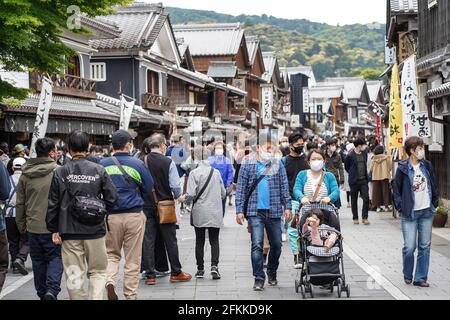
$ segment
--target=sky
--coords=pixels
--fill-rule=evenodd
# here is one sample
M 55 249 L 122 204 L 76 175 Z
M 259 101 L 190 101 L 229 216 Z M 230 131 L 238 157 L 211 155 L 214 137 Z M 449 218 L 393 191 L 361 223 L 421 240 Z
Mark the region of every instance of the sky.
M 327 23 L 333 25 L 341 25 L 357 23 L 367 24 L 375 22 L 385 23 L 386 15 L 386 0 L 277 0 L 160 0 L 166 6 L 194 9 L 208 10 L 235 15 L 243 14 L 253 14 L 257 15 L 266 14 L 281 18 L 294 19 L 307 19 L 316 22 Z M 157 2 L 159 1 L 145 0 L 145 2 Z

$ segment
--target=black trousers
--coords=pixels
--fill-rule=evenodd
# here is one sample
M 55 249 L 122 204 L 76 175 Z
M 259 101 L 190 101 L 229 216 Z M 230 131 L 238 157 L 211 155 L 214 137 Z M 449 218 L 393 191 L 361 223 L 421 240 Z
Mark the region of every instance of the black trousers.
M 157 232 L 155 242 L 155 270 L 161 272 L 165 272 L 170 271 L 169 266 L 166 248 L 162 236 L 160 229 L 161 228 L 157 228 Z
M 1 293 L 5 280 L 7 271 L 8 271 L 9 258 L 8 253 L 8 242 L 6 234 L 6 230 L 2 231 L 0 231 L 0 291 Z M 0 217 L 1 220 L 3 218 L 1 217 Z
M 351 192 L 351 202 L 353 218 L 355 220 L 357 220 L 359 216 L 358 215 L 358 198 L 360 194 L 363 201 L 362 218 L 364 219 L 368 219 L 369 205 L 369 193 L 368 182 L 366 181 L 361 181 L 356 184 L 350 186 Z
M 143 245 L 142 263 L 142 268 L 146 273 L 148 277 L 156 277 L 156 272 L 155 267 L 156 261 L 155 250 L 156 238 L 158 230 L 159 229 L 166 249 L 170 264 L 171 270 L 171 275 L 177 276 L 182 272 L 181 268 L 182 268 L 179 258 L 179 254 L 176 235 L 176 224 L 168 224 L 160 225 L 154 210 L 145 211 L 147 218 L 146 227 Z M 161 272 L 165 270 L 157 270 Z
M 206 230 L 208 230 L 209 240 L 211 248 L 211 266 L 218 266 L 219 262 L 220 249 L 219 242 L 219 236 L 220 228 L 199 228 L 195 227 L 196 239 L 196 247 L 195 247 L 197 266 L 198 270 L 204 270 L 204 250 L 206 234 Z
M 22 234 L 19 231 L 17 227 L 16 221 L 14 217 L 6 217 L 5 219 L 6 223 L 6 227 L 8 240 L 9 244 L 9 252 L 11 256 L 11 261 L 14 262 L 18 258 L 25 262 L 29 254 L 30 250 L 28 239 L 28 235 L 26 233 Z

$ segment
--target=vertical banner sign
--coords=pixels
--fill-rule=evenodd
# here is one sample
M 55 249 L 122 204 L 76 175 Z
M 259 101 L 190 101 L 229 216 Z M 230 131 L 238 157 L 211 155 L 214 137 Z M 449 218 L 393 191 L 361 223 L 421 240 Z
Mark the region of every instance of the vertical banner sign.
M 309 113 L 309 89 L 306 87 L 304 87 L 303 90 L 303 112 L 304 114 Z
M 48 79 L 44 77 L 42 81 L 40 98 L 38 105 L 36 118 L 33 130 L 32 142 L 30 150 L 30 158 L 36 158 L 35 144 L 38 139 L 44 138 L 47 130 L 48 121 L 49 115 L 49 111 L 51 106 L 52 98 L 52 82 Z
M 415 112 L 417 113 L 413 113 L 407 114 L 407 121 L 409 125 L 409 132 L 410 136 L 416 136 L 422 138 L 427 138 L 431 137 L 431 124 L 427 112 Z
M 402 74 L 401 85 L 401 104 L 403 112 L 403 137 L 404 141 L 411 136 L 413 136 L 410 131 L 411 123 L 409 119 L 408 115 L 419 111 L 419 103 L 417 83 L 416 68 L 416 59 L 415 55 L 413 55 L 404 61 L 404 65 Z
M 121 99 L 121 111 L 120 124 L 119 129 L 125 130 L 128 131 L 131 118 L 132 112 L 134 108 L 135 102 L 133 101 L 128 102 L 122 94 Z
M 263 86 L 262 89 L 262 124 L 265 125 L 271 125 L 272 123 L 272 119 L 273 97 L 273 88 L 270 84 L 270 86 Z
M 392 71 L 392 75 L 390 92 L 389 129 L 389 134 L 388 145 L 389 149 L 399 148 L 403 146 L 403 135 L 402 114 L 402 110 L 400 101 L 399 82 L 399 78 L 398 65 L 394 64 Z

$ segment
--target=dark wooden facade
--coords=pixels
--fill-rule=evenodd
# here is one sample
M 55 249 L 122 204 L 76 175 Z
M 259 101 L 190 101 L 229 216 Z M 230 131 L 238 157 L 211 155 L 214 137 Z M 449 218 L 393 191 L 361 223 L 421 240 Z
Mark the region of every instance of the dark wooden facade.
M 432 152 L 429 154 L 429 158 L 433 165 L 435 169 L 438 182 L 439 192 L 441 198 L 450 199 L 450 172 L 449 168 L 450 152 L 450 126 L 446 125 L 444 128 L 444 137 L 445 141 L 443 153 L 436 153 Z M 444 118 L 450 124 L 450 115 Z
M 427 1 L 419 1 L 419 46 L 418 54 L 423 57 L 443 48 L 450 45 L 450 2 L 447 0 L 439 0 L 437 5 L 429 10 Z

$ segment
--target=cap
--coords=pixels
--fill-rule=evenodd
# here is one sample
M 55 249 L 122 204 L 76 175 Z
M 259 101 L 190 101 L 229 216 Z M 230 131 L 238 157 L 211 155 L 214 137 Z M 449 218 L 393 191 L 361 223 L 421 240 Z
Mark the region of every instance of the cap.
M 23 157 L 18 157 L 13 160 L 13 168 L 15 169 L 19 169 L 26 163 L 26 159 L 22 158 Z
M 16 144 L 13 150 L 14 153 L 19 153 L 25 151 L 25 147 L 21 144 L 17 144 L 17 146 Z
M 122 130 L 118 130 L 112 135 L 112 139 L 111 141 L 114 149 L 125 146 L 126 144 L 134 139 L 130 133 L 128 131 L 124 130 L 120 129 Z

